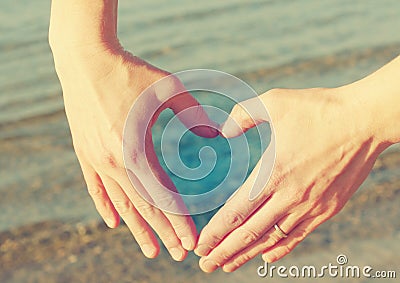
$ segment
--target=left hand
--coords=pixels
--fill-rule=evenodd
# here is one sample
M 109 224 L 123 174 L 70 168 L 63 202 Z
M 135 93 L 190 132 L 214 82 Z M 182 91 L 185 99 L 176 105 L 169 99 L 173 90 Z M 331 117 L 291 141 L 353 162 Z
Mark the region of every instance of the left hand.
M 145 255 L 150 258 L 156 257 L 161 249 L 155 234 L 157 234 L 175 260 L 180 261 L 186 257 L 187 251 L 194 248 L 197 237 L 197 232 L 191 216 L 172 214 L 164 210 L 186 212 L 184 204 L 179 195 L 169 194 L 167 190 L 175 191 L 174 184 L 160 165 L 153 146 L 151 128 L 161 111 L 169 107 L 184 124 L 197 134 L 206 137 L 215 137 L 218 132 L 206 126 L 192 127 L 194 122 L 203 125 L 214 125 L 196 99 L 187 92 L 178 78 L 142 60 L 123 49 L 117 37 L 117 0 L 94 0 L 90 1 L 68 0 L 53 0 L 49 32 L 49 41 L 53 54 L 56 71 L 62 86 L 66 114 L 70 128 L 73 144 L 90 194 L 99 213 L 110 228 L 114 228 L 118 226 L 121 217 L 128 227 Z M 130 116 L 132 104 L 141 106 Z M 124 131 L 126 118 L 129 122 L 129 131 Z M 162 80 L 162 85 L 153 86 L 154 82 Z M 143 96 L 143 91 L 148 88 L 152 91 Z M 158 206 L 149 203 L 149 199 L 155 202 Z M 147 198 L 142 198 L 146 192 Z
M 379 129 L 369 112 L 362 108 L 358 94 L 345 92 L 350 90 L 344 87 L 336 89 L 316 89 L 294 90 L 275 89 L 264 94 L 259 97 L 268 110 L 273 124 L 276 142 L 276 160 L 272 176 L 260 195 L 253 201 L 249 201 L 249 193 L 260 166 L 260 160 L 256 167 L 237 193 L 226 203 L 202 230 L 195 253 L 201 256 L 200 267 L 204 272 L 211 272 L 220 267 L 227 272 L 233 271 L 262 252 L 264 261 L 274 262 L 287 254 L 319 225 L 338 213 L 368 175 L 379 153 L 388 145 L 378 137 Z M 222 128 L 223 135 L 228 138 L 238 136 L 248 129 L 255 126 L 254 120 L 259 122 L 264 117 L 250 117 L 242 106 L 236 105 L 233 109 L 228 120 Z M 273 228 L 276 223 L 287 236 L 286 238 Z M 240 127 L 234 126 L 233 119 Z M 246 105 L 254 104 L 246 101 Z M 261 158 L 266 158 L 265 152 Z
M 196 243 L 197 233 L 193 220 L 187 215 L 178 215 L 161 210 L 185 212 L 185 206 L 179 195 L 168 194 L 166 188 L 175 191 L 175 186 L 161 166 L 156 155 L 151 134 L 151 127 L 157 119 L 160 112 L 167 108 L 172 109 L 186 126 L 199 135 L 206 137 L 215 137 L 217 132 L 208 127 L 190 127 L 196 122 L 206 126 L 212 123 L 203 109 L 189 93 L 184 91 L 184 87 L 178 79 L 167 72 L 157 68 L 121 49 L 91 48 L 69 49 L 68 56 L 62 56 L 58 48 L 53 48 L 57 73 L 61 82 L 66 113 L 70 127 L 74 147 L 90 194 L 99 213 L 110 228 L 118 227 L 120 217 L 124 220 L 146 256 L 152 259 L 158 255 L 160 247 L 155 235 L 156 232 L 174 259 L 180 261 L 186 257 L 187 251 L 193 249 Z M 142 92 L 155 82 L 162 79 L 163 87 L 141 97 Z M 129 115 L 131 107 L 140 97 L 140 109 Z M 129 117 L 129 134 L 124 136 L 123 131 L 127 117 Z M 172 97 L 178 90 L 183 92 L 167 100 L 165 98 Z M 188 111 L 184 116 L 179 113 L 184 110 Z M 158 207 L 149 202 L 150 198 Z M 157 112 L 152 112 L 161 104 Z M 142 198 L 144 194 L 148 195 L 146 199 Z M 125 152 L 121 151 L 124 143 Z

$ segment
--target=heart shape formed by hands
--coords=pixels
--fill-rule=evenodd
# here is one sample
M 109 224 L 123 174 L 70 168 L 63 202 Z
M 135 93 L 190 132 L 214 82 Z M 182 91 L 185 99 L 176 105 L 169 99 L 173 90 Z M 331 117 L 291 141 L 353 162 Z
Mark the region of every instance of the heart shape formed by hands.
M 252 105 L 241 105 L 246 111 L 253 123 L 258 124 L 252 131 L 233 139 L 225 139 L 221 136 L 214 139 L 201 139 L 189 133 L 188 129 L 200 136 L 206 136 L 203 132 L 212 128 L 219 132 L 217 124 L 210 124 L 210 120 L 202 115 L 192 115 L 195 111 L 188 107 L 166 120 L 167 115 L 162 115 L 156 124 L 160 112 L 171 99 L 178 99 L 183 92 L 206 93 L 204 100 L 215 105 L 202 105 L 208 116 L 215 121 L 225 124 L 224 128 L 236 132 L 241 131 L 240 127 L 229 116 L 229 106 L 257 96 L 254 90 L 244 82 L 232 75 L 219 71 L 198 69 L 175 73 L 156 82 L 145 90 L 136 101 L 130 111 L 125 124 L 123 143 L 124 160 L 128 175 L 134 187 L 147 202 L 164 211 L 182 215 L 194 215 L 210 211 L 224 204 L 243 183 L 266 148 L 269 158 L 262 158 L 258 169 L 261 173 L 255 180 L 249 195 L 250 200 L 256 198 L 265 186 L 272 172 L 275 156 L 275 143 L 272 125 L 260 122 L 271 121 L 263 103 Z M 145 160 L 135 160 L 138 155 L 131 148 L 144 152 Z M 139 180 L 134 172 L 139 171 L 146 174 L 139 174 L 146 177 Z M 153 144 L 157 145 L 159 159 Z M 254 104 L 258 100 L 252 100 Z

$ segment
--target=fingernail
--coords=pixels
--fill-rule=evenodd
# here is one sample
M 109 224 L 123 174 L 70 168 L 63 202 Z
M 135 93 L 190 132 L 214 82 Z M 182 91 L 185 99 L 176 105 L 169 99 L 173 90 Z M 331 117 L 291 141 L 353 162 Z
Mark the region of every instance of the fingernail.
M 210 250 L 210 249 L 207 245 L 203 244 L 201 245 L 200 245 L 196 248 L 194 252 L 195 252 L 196 255 L 200 256 L 204 256 L 208 255 L 208 254 Z
M 181 260 L 183 256 L 183 251 L 181 249 L 174 247 L 169 250 L 169 252 L 174 260 L 178 261 L 182 261 Z
M 223 130 L 225 123 L 224 123 L 220 125 L 219 124 L 218 132 L 220 136 L 226 138 L 226 137 L 223 132 Z
M 194 243 L 190 238 L 186 237 L 182 237 L 181 239 L 181 243 L 184 249 L 189 250 L 187 251 L 192 250 L 193 250 L 194 247 Z
M 156 249 L 155 251 L 154 247 L 148 244 L 143 244 L 145 245 L 141 246 L 142 251 L 145 256 L 149 258 L 153 258 L 155 255 Z
M 211 272 L 215 271 L 218 267 L 216 263 L 212 260 L 205 260 L 201 263 L 201 267 L 203 271 L 207 272 Z
M 210 130 L 213 135 L 218 136 L 220 133 L 221 132 L 217 129 L 219 128 L 210 127 Z M 219 127 L 219 125 L 216 126 Z

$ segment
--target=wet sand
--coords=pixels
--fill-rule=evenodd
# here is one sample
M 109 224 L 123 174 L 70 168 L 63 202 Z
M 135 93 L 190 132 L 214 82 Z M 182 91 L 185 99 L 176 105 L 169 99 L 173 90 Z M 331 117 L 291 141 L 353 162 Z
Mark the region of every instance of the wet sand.
M 104 224 L 95 221 L 83 223 L 77 218 L 63 221 L 45 221 L 9 229 L 0 233 L 0 282 L 188 282 L 235 282 L 270 281 L 277 282 L 285 279 L 273 278 L 258 278 L 256 268 L 263 263 L 259 257 L 233 274 L 225 274 L 219 271 L 211 275 L 204 274 L 198 269 L 197 258 L 192 253 L 184 263 L 174 263 L 164 249 L 156 260 L 148 260 L 142 255 L 125 225 L 113 230 L 106 228 Z M 398 218 L 400 210 L 400 178 L 393 176 L 379 185 L 367 181 L 359 192 L 352 198 L 339 215 L 322 225 L 297 247 L 294 252 L 275 265 L 294 265 L 314 264 L 318 265 L 334 263 L 338 254 L 346 254 L 351 264 L 372 265 L 375 269 L 388 270 L 395 269 L 400 277 L 400 222 Z M 372 175 L 393 169 L 400 173 L 400 158 L 398 152 L 385 152 L 376 162 Z M 347 279 L 346 282 L 374 282 L 374 280 L 360 279 Z M 387 278 L 384 282 L 392 282 Z
M 0 282 L 189 282 L 293 282 L 297 279 L 257 278 L 256 268 L 263 263 L 259 257 L 231 275 L 219 271 L 211 275 L 204 274 L 198 269 L 197 258 L 192 253 L 184 263 L 174 263 L 164 250 L 156 260 L 145 259 L 125 225 L 111 231 L 101 222 L 87 193 L 80 169 L 72 147 L 60 89 L 47 39 L 50 9 L 48 1 L 2 1 L 0 52 Z M 246 81 L 260 93 L 274 87 L 293 88 L 342 85 L 360 78 L 377 69 L 399 54 L 400 43 L 394 27 L 400 25 L 398 14 L 399 2 L 394 0 L 378 5 L 373 1 L 364 1 L 362 5 L 350 5 L 345 1 L 266 1 L 190 1 L 183 6 L 180 1 L 120 1 L 119 32 L 125 48 L 155 65 L 173 72 L 193 68 L 213 68 L 234 74 Z M 400 149 L 395 152 L 388 152 L 381 156 L 369 178 L 340 214 L 322 225 L 278 265 L 322 265 L 334 263 L 338 254 L 347 254 L 350 264 L 369 265 L 381 270 L 395 269 L 400 277 Z M 345 280 L 324 278 L 317 281 L 344 282 L 394 282 L 394 280 L 364 279 Z M 207 221 L 207 217 L 195 218 L 201 227 Z
M 0 205 L 0 282 L 178 282 L 267 282 L 292 282 L 281 278 L 258 278 L 256 268 L 263 263 L 258 257 L 231 275 L 218 271 L 210 275 L 205 274 L 198 269 L 197 257 L 191 253 L 186 261 L 179 263 L 174 262 L 164 249 L 156 260 L 149 260 L 144 257 L 126 227 L 122 225 L 111 231 L 99 220 L 98 215 L 86 191 L 81 172 L 71 145 L 71 140 L 64 112 L 59 111 L 7 123 L 0 123 L 0 188 L 1 192 Z M 318 228 L 289 255 L 275 265 L 323 265 L 335 262 L 337 254 L 346 254 L 351 264 L 370 265 L 379 270 L 397 270 L 397 276 L 400 276 L 400 172 L 400 152 L 398 147 L 394 150 L 385 152 L 379 158 L 366 182 L 338 215 Z M 379 282 L 383 280 L 359 279 L 346 279 L 346 282 Z M 206 222 L 207 217 L 195 218 L 201 227 Z M 338 282 L 342 280 L 323 278 L 318 281 Z M 249 79 L 256 82 L 259 74 L 253 74 Z M 395 282 L 386 278 L 385 282 Z

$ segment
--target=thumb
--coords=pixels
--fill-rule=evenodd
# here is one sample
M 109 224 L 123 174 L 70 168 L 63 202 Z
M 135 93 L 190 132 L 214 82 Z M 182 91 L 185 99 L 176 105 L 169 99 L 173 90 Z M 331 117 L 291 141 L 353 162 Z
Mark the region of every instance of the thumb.
M 227 138 L 231 138 L 236 137 L 241 135 L 251 128 L 252 128 L 263 122 L 269 122 L 269 116 L 266 108 L 262 100 L 258 97 L 254 97 L 234 105 L 229 116 L 226 120 L 221 127 L 220 131 L 222 135 Z
M 169 107 L 178 117 L 181 122 L 190 130 L 197 135 L 202 137 L 213 138 L 219 135 L 218 124 L 211 120 L 205 110 L 193 96 L 186 91 L 172 98 L 169 102 Z
M 155 85 L 155 90 L 157 97 L 163 101 L 167 101 L 165 107 L 170 108 L 184 125 L 195 134 L 202 137 L 213 138 L 219 135 L 218 124 L 211 120 L 205 110 L 195 98 L 188 92 L 179 79 L 172 75 L 164 78 Z

